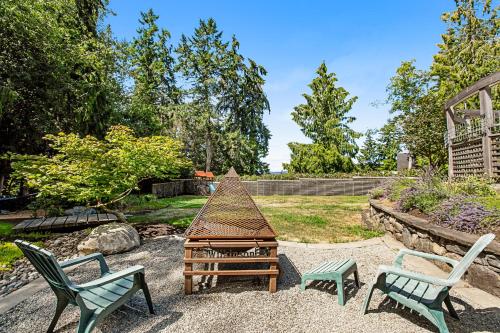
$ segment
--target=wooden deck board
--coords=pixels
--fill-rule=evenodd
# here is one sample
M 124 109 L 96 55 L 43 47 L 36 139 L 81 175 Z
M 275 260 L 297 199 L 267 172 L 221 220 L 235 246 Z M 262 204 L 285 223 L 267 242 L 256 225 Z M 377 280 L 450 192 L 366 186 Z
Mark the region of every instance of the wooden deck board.
M 90 225 L 95 225 L 104 224 L 117 221 L 117 217 L 113 214 L 96 214 L 76 216 L 67 216 L 57 217 L 29 219 L 23 221 L 14 226 L 13 229 L 18 232 L 40 230 L 61 229 L 79 227 L 79 226 L 84 227 Z

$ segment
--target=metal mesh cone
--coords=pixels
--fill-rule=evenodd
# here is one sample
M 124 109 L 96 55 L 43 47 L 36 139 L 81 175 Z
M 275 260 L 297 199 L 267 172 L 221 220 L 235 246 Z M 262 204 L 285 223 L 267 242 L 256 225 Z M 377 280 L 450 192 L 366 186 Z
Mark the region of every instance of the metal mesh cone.
M 185 236 L 189 239 L 266 239 L 275 238 L 277 235 L 260 211 L 244 186 L 234 168 L 231 168 L 220 183 L 215 191 L 207 201 L 186 231 Z

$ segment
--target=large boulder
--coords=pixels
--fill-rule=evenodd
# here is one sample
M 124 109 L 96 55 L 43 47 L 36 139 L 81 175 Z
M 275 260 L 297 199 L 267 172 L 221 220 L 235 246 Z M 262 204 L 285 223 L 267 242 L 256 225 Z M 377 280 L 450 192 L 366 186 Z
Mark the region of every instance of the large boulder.
M 81 242 L 78 246 L 78 249 L 81 254 L 88 254 L 98 252 L 105 254 L 114 254 L 128 251 L 140 245 L 140 238 L 138 233 L 134 227 L 124 223 L 110 223 L 112 224 L 102 225 L 92 230 L 88 237 Z

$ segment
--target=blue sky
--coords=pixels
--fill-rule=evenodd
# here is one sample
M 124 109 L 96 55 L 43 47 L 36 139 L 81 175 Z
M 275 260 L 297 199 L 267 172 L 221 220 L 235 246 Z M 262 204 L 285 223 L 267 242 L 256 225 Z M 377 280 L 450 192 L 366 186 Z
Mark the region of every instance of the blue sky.
M 268 70 L 265 88 L 271 107 L 271 113 L 264 118 L 272 133 L 269 154 L 266 159 L 273 171 L 281 171 L 283 162 L 290 161 L 287 143 L 291 141 L 308 142 L 290 116 L 293 107 L 303 102 L 302 93 L 309 91 L 307 85 L 312 79 L 319 64 L 324 60 L 329 69 L 337 74 L 339 84 L 358 97 L 351 114 L 357 118 L 353 126 L 355 130 L 363 132 L 370 128 L 381 127 L 389 116 L 387 105 L 372 106 L 377 102 L 383 102 L 386 97 L 386 86 L 402 60 L 416 59 L 418 66 L 424 68 L 429 66 L 440 42 L 440 35 L 447 29 L 440 19 L 441 14 L 452 9 L 455 3 L 451 0 L 385 1 L 319 1 L 252 0 L 242 1 L 214 0 L 166 1 L 154 0 L 133 1 L 111 0 L 110 7 L 117 16 L 109 16 L 107 20 L 117 38 L 130 40 L 135 36 L 140 12 L 152 8 L 160 17 L 158 24 L 171 32 L 175 44 L 182 34 L 191 35 L 201 19 L 214 18 L 227 40 L 234 34 L 240 42 L 240 51 L 244 56 L 252 58 Z

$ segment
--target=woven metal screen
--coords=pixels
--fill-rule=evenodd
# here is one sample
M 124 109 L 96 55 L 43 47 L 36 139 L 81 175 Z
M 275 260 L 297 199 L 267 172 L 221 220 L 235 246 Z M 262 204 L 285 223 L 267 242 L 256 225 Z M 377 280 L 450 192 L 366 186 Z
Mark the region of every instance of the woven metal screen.
M 215 190 L 186 231 L 186 238 L 191 239 L 271 239 L 276 237 L 276 234 L 256 205 L 235 171 L 232 167 Z

